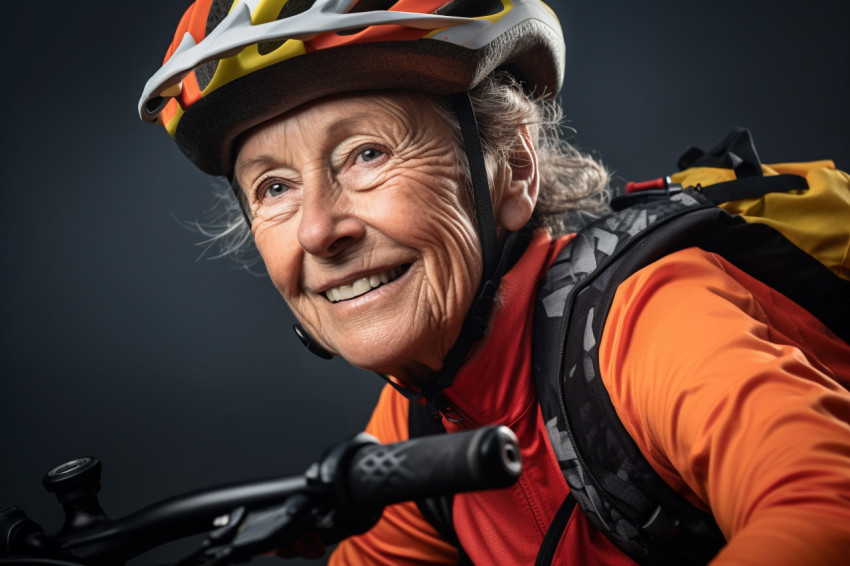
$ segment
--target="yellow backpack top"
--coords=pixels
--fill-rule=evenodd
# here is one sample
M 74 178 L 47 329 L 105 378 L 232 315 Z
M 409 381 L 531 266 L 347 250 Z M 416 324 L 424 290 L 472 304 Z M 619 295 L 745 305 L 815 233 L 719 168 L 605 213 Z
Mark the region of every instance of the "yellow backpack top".
M 797 175 L 806 179 L 809 189 L 784 192 L 771 192 L 762 196 L 725 202 L 718 206 L 731 213 L 740 215 L 749 222 L 763 223 L 775 228 L 794 244 L 816 258 L 843 279 L 850 280 L 850 174 L 837 169 L 831 160 L 809 162 L 761 165 L 762 176 L 774 176 L 782 174 Z M 671 181 L 682 186 L 708 186 L 737 179 L 734 169 L 695 166 L 671 175 Z
M 625 208 L 636 196 L 657 193 L 660 188 L 667 193 L 678 188 L 699 187 L 711 198 L 714 193 L 729 190 L 713 200 L 727 212 L 739 215 L 748 222 L 765 224 L 777 230 L 796 246 L 815 258 L 844 280 L 850 280 L 850 175 L 836 168 L 832 160 L 761 165 L 749 130 L 738 128 L 708 153 L 698 148 L 691 148 L 677 161 L 681 170 L 664 179 L 642 183 L 629 183 L 626 188 L 627 195 L 614 200 L 614 208 Z M 791 178 L 787 184 L 760 183 L 761 189 L 755 188 L 748 198 L 735 198 L 744 188 L 737 186 L 748 180 L 766 179 L 779 176 L 794 176 L 802 179 L 797 188 L 787 189 L 795 184 Z

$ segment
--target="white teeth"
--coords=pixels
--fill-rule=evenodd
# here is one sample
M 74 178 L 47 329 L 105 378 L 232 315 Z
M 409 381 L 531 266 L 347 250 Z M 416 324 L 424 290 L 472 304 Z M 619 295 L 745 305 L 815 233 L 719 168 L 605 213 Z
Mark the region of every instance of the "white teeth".
M 367 292 L 372 289 L 370 282 L 368 278 L 363 278 L 354 282 L 353 289 L 354 295 L 359 295 L 363 294 Z
M 343 285 L 327 289 L 324 294 L 330 301 L 335 302 L 351 299 L 364 294 L 371 290 L 396 279 L 400 270 L 392 268 L 384 272 L 359 279 L 348 285 Z
M 355 297 L 353 286 L 349 285 L 344 285 L 337 288 L 340 299 L 338 300 L 346 300 Z

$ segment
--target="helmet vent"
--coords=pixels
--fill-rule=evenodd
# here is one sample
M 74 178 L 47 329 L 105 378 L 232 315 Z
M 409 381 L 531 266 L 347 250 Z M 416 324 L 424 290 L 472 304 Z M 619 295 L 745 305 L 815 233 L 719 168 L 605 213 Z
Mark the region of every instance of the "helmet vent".
M 210 34 L 221 22 L 228 14 L 232 7 L 234 0 L 213 0 L 208 13 L 205 31 L 205 37 L 210 35 Z
M 435 10 L 435 14 L 442 15 L 473 18 L 493 15 L 502 12 L 505 8 L 503 3 L 499 0 L 451 0 L 439 9 Z
M 354 13 L 381 10 L 387 10 L 392 7 L 397 3 L 396 0 L 359 0 L 349 11 L 349 13 Z
M 294 16 L 306 11 L 313 6 L 315 0 L 288 0 L 283 6 L 276 19 L 279 20 Z M 264 42 L 258 44 L 258 51 L 260 55 L 267 55 L 280 47 L 284 43 L 283 39 L 278 41 Z
M 204 37 L 208 36 L 221 22 L 228 14 L 235 0 L 213 0 L 210 6 L 207 18 Z M 210 83 L 218 65 L 218 60 L 211 60 L 197 66 L 194 70 L 199 88 L 202 90 Z

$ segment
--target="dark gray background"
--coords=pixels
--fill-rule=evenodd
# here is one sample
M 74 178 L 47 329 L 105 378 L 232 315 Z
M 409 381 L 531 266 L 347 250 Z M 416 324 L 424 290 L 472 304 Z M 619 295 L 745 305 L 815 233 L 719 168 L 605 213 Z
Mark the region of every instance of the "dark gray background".
M 5 4 L 0 36 L 3 56 L 2 207 L 0 322 L 0 507 L 18 502 L 51 530 L 59 527 L 58 505 L 39 487 L 43 472 L 69 458 L 93 454 L 105 462 L 103 505 L 115 517 L 164 497 L 217 483 L 299 472 L 330 443 L 362 428 L 379 389 L 379 379 L 338 362 L 322 362 L 302 349 L 289 329 L 293 320 L 268 280 L 234 269 L 227 262 L 198 259 L 197 237 L 179 224 L 200 217 L 209 205 L 209 180 L 185 161 L 162 129 L 138 122 L 135 108 L 143 84 L 156 69 L 187 2 L 108 3 L 82 0 L 75 2 L 12 2 Z M 617 183 L 656 177 L 672 171 L 678 154 L 690 145 L 711 146 L 736 125 L 750 127 L 765 162 L 833 158 L 843 168 L 850 168 L 850 77 L 847 2 L 761 3 L 762 7 L 726 0 L 684 6 L 684 2 L 623 2 L 552 2 L 564 24 L 568 47 L 567 78 L 563 101 L 578 144 L 599 156 L 617 174 Z

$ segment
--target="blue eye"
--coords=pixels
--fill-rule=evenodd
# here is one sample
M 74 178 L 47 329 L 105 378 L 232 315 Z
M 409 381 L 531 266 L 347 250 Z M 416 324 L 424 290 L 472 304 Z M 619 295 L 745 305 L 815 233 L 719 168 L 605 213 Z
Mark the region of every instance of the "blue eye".
M 380 150 L 373 148 L 367 148 L 360 152 L 358 159 L 367 162 L 372 161 L 382 156 L 384 154 Z
M 271 198 L 275 198 L 280 196 L 289 190 L 290 187 L 287 185 L 279 182 L 275 182 L 269 184 L 262 188 L 260 192 L 262 197 L 267 196 Z
M 267 193 L 272 196 L 276 196 L 284 192 L 289 188 L 281 183 L 274 183 L 267 189 Z

